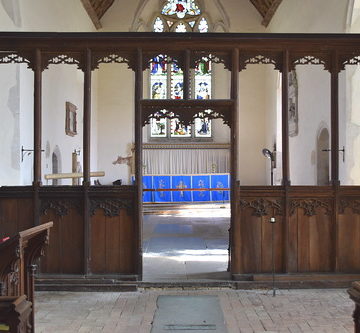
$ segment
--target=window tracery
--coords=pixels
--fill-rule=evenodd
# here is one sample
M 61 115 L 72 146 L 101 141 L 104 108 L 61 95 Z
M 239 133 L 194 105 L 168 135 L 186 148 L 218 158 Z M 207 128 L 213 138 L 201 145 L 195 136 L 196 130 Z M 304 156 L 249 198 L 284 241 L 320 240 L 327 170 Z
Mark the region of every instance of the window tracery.
M 159 15 L 154 19 L 153 28 L 154 32 L 209 32 L 209 25 L 196 1 L 192 0 L 168 0 L 162 8 Z M 183 99 L 183 89 L 184 77 L 183 72 L 175 58 L 160 54 L 152 59 L 150 66 L 150 91 L 151 99 Z M 212 138 L 211 121 L 209 117 L 196 118 L 193 125 L 185 125 L 177 118 L 168 119 L 164 118 L 154 117 L 150 123 L 150 138 Z M 211 93 L 212 83 L 211 76 L 211 55 L 205 56 L 196 64 L 195 69 L 191 71 L 191 98 L 196 99 L 211 99 Z

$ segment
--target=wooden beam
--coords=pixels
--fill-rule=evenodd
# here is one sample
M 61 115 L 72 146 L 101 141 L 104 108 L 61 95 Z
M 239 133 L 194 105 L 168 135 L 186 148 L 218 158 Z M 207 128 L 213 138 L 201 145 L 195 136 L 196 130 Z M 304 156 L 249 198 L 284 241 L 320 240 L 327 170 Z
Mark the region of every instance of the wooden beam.
M 275 13 L 282 1 L 283 0 L 274 0 L 271 5 L 268 9 L 264 17 L 263 16 L 262 26 L 263 24 L 266 28 L 267 27 L 273 17 Z
M 102 28 L 101 22 L 100 24 L 100 19 L 95 9 L 91 3 L 90 0 L 81 0 L 82 3 L 85 9 L 92 21 L 97 30 Z

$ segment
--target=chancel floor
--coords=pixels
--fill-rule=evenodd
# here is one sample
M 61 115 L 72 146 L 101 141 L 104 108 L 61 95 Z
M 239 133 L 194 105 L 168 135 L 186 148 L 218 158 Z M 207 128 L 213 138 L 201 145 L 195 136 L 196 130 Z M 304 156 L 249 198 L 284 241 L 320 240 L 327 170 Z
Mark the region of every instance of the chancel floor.
M 218 290 L 214 289 L 206 290 L 146 290 L 135 292 L 122 293 L 116 292 L 36 292 L 36 311 L 35 320 L 37 333 L 67 333 L 82 332 L 95 333 L 100 332 L 107 333 L 160 333 L 162 328 L 176 327 L 187 322 L 177 316 L 170 316 L 168 321 L 163 321 L 163 327 L 158 330 L 153 329 L 152 325 L 161 310 L 161 296 L 212 296 L 216 298 L 222 312 L 223 324 L 216 326 L 221 330 L 209 330 L 209 332 L 236 333 L 285 332 L 345 333 L 354 331 L 353 322 L 351 317 L 354 305 L 344 289 L 310 290 L 278 290 L 274 298 L 271 292 L 264 290 Z M 199 318 L 198 325 L 203 324 L 202 317 L 203 311 L 195 311 Z M 179 330 L 183 332 L 206 332 L 206 330 Z M 159 311 L 155 314 L 159 306 Z
M 230 209 L 229 204 L 207 204 L 205 205 L 190 205 L 179 207 L 166 207 L 148 206 L 145 210 L 143 226 L 143 281 L 168 281 L 213 279 L 224 280 L 230 276 L 227 272 L 230 217 Z

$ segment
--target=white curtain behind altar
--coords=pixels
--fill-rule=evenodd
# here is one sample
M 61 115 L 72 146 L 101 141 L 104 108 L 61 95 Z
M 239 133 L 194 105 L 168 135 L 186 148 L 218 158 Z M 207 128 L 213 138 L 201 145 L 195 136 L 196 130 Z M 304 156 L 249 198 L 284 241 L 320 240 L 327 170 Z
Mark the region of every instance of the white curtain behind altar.
M 213 173 L 230 173 L 230 153 L 229 149 L 143 149 L 143 156 L 144 174 L 158 174 L 162 175 L 169 174 L 190 174 Z

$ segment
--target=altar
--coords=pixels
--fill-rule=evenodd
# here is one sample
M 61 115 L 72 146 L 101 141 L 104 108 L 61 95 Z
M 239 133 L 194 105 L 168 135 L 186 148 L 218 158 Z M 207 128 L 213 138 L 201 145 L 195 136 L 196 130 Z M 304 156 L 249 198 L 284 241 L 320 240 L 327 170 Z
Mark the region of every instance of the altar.
M 148 203 L 152 202 L 157 203 L 186 202 L 229 202 L 230 182 L 230 173 L 212 173 L 210 174 L 199 174 L 167 175 L 143 175 L 143 202 Z

